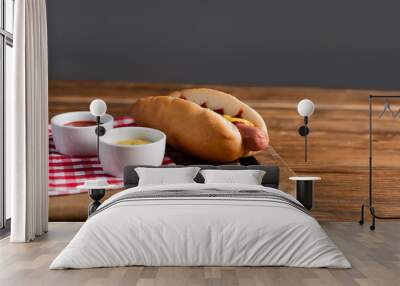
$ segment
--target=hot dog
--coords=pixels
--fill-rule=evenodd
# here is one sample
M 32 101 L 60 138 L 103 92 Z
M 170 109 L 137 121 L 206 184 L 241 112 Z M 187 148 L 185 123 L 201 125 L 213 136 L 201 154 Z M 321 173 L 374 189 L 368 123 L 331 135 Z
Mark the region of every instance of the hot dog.
M 236 124 L 235 124 L 239 131 L 241 135 L 243 144 L 246 149 L 252 151 L 258 151 L 266 149 L 268 146 L 268 140 L 264 133 L 259 128 L 250 126 L 240 123 Z
M 255 110 L 231 95 L 220 91 L 204 88 L 188 89 L 174 92 L 166 96 L 156 96 L 139 99 L 132 108 L 132 114 L 138 124 L 159 129 L 167 134 L 167 143 L 177 149 L 205 160 L 212 162 L 229 162 L 245 156 L 249 156 L 267 148 L 269 141 L 266 124 L 262 118 Z

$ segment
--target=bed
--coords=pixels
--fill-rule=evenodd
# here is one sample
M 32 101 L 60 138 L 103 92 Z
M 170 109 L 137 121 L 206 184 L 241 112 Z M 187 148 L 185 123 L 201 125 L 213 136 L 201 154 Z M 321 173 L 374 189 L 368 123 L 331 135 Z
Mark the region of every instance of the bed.
M 202 182 L 202 177 L 199 173 L 195 179 L 196 183 L 142 186 L 138 186 L 137 166 L 130 166 L 125 169 L 124 183 L 127 189 L 107 199 L 86 222 L 68 245 L 51 264 L 50 269 L 109 267 L 136 265 L 153 266 L 279 266 L 349 268 L 350 264 L 343 254 L 330 239 L 318 223 L 305 209 L 302 205 L 291 196 L 276 189 L 279 183 L 279 168 L 275 166 L 258 166 L 199 166 L 202 170 L 213 169 L 257 169 L 266 171 L 260 185 L 226 184 L 206 184 Z
M 87 219 L 88 205 L 92 202 L 87 193 L 79 193 L 63 195 L 49 196 L 49 221 L 84 221 Z M 279 155 L 271 145 L 267 150 L 258 154 L 249 162 L 233 162 L 232 164 L 250 165 L 254 164 L 271 165 L 275 165 L 279 167 L 279 176 L 278 181 L 280 190 L 295 197 L 295 186 L 292 181 L 289 180 L 289 177 L 297 175 Z M 192 158 L 188 158 L 175 150 L 168 149 L 168 152 L 173 160 L 167 161 L 168 165 L 172 163 L 187 165 L 194 164 L 206 164 L 206 162 L 197 162 Z M 107 191 L 103 201 L 122 190 L 122 189 L 118 190 L 111 190 Z M 313 214 L 318 216 L 320 214 L 314 211 Z M 79 161 L 75 163 L 79 166 Z

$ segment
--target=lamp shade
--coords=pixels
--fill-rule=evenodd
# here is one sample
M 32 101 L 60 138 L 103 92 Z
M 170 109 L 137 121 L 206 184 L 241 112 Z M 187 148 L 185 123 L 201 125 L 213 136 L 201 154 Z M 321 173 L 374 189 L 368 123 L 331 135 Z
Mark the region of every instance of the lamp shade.
M 313 115 L 314 110 L 314 104 L 311 100 L 307 99 L 302 99 L 298 104 L 297 109 L 299 114 L 304 117 Z
M 107 110 L 107 106 L 105 102 L 103 100 L 99 99 L 94 99 L 90 104 L 90 111 L 92 115 L 97 116 L 101 116 L 105 115 L 105 114 Z

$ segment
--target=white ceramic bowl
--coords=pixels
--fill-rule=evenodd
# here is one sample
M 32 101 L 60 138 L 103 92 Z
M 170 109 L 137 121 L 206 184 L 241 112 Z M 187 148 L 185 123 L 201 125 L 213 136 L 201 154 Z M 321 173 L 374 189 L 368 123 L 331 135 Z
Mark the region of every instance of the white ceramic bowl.
M 82 111 L 78 112 L 74 112 L 62 113 L 51 118 L 51 125 L 54 143 L 57 151 L 63 154 L 73 156 L 90 156 L 97 155 L 97 136 L 95 133 L 96 126 L 79 127 L 69 126 L 65 126 L 64 124 L 75 121 L 96 120 L 94 116 L 89 112 Z M 106 114 L 100 118 L 102 125 L 106 130 L 106 135 L 113 127 L 113 116 Z
M 112 129 L 100 138 L 100 161 L 105 172 L 122 179 L 124 167 L 128 165 L 146 165 L 161 166 L 164 157 L 166 144 L 166 135 L 162 132 L 156 129 L 141 127 L 124 127 Z M 136 145 L 122 145 L 116 144 L 116 142 L 130 139 L 143 139 L 153 142 L 148 144 Z

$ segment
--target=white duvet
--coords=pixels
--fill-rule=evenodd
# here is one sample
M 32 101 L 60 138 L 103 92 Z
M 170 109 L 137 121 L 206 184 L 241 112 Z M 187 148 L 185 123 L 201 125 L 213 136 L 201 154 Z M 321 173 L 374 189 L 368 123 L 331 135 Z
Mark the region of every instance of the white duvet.
M 279 266 L 350 268 L 350 264 L 314 218 L 291 205 L 259 199 L 233 198 L 199 198 L 156 198 L 145 200 L 123 201 L 112 205 L 89 218 L 72 240 L 51 264 L 49 269 L 105 267 L 136 265 L 155 266 Z M 128 189 L 113 196 L 101 205 L 100 209 L 125 195 L 135 192 L 176 190 L 201 190 L 205 188 L 215 188 L 219 190 L 261 190 L 279 195 L 295 200 L 279 190 L 258 186 L 223 184 L 181 184 L 139 187 Z

